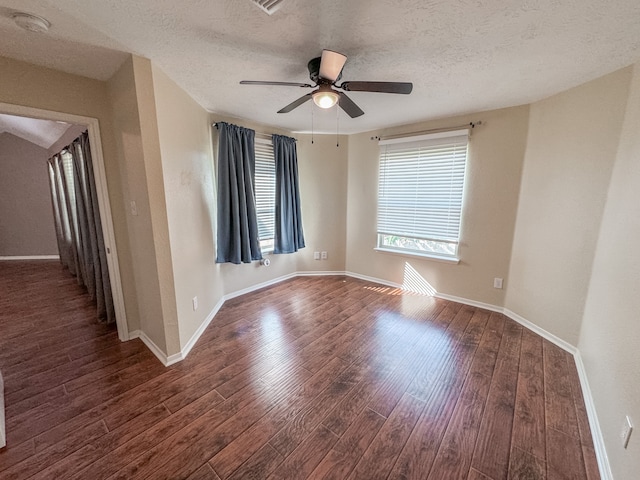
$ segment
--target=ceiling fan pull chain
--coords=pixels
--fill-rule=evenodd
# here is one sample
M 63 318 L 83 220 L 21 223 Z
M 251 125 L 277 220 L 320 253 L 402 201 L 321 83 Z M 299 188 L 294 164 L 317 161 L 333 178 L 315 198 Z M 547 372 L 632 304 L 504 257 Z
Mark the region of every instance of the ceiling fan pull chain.
M 312 101 L 311 108 L 311 121 L 312 139 L 311 143 L 314 144 L 314 104 Z
M 339 147 L 339 118 L 340 108 L 336 108 L 337 115 L 336 116 L 336 126 L 337 124 L 336 131 L 336 147 Z

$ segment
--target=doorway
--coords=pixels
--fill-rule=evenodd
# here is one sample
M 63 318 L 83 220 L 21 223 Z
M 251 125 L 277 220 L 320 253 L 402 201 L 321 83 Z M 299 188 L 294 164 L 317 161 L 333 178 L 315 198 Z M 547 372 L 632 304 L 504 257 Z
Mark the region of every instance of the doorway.
M 126 317 L 114 230 L 112 216 L 109 199 L 98 119 L 59 112 L 50 111 L 29 107 L 0 103 L 0 113 L 32 118 L 66 123 L 83 127 L 87 129 L 92 153 L 92 161 L 102 228 L 107 257 L 107 264 L 109 275 L 118 335 L 121 341 L 129 340 L 129 334 Z

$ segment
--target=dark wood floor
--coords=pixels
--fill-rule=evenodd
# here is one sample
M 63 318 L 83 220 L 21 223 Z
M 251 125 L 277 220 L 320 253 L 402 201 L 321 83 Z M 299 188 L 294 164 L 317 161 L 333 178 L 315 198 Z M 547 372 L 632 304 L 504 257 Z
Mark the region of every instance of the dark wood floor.
M 410 479 L 599 479 L 585 408 L 573 359 L 569 354 L 499 314 L 446 301 L 410 294 L 348 277 L 297 278 L 227 302 L 186 360 L 167 369 L 137 340 L 120 343 L 114 330 L 92 322 L 93 306 L 57 263 L 0 262 L 0 369 L 5 375 L 8 447 L 0 451 L 0 479 L 251 479 L 255 478 Z

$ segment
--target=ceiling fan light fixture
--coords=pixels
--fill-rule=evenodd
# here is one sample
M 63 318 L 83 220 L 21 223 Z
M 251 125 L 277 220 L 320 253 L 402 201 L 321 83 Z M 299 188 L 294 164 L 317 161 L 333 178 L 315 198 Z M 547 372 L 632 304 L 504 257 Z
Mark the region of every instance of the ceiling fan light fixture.
M 338 102 L 339 98 L 339 94 L 331 90 L 319 90 L 312 94 L 314 103 L 319 107 L 325 109 L 331 108 Z

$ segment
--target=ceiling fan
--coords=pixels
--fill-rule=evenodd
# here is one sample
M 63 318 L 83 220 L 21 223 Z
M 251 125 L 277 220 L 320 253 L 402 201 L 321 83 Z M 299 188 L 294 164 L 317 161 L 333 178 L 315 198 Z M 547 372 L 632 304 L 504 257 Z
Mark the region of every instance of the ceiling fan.
M 269 81 L 255 81 L 243 80 L 239 84 L 248 85 L 261 85 L 294 86 L 305 88 L 315 88 L 317 89 L 303 96 L 281 109 L 277 113 L 288 113 L 313 98 L 315 104 L 321 108 L 330 108 L 337 103 L 351 118 L 359 117 L 365 113 L 345 93 L 335 90 L 373 92 L 403 94 L 410 94 L 414 85 L 409 82 L 345 81 L 338 85 L 347 57 L 340 53 L 324 49 L 320 57 L 314 58 L 308 62 L 308 68 L 313 85 L 305 83 Z

